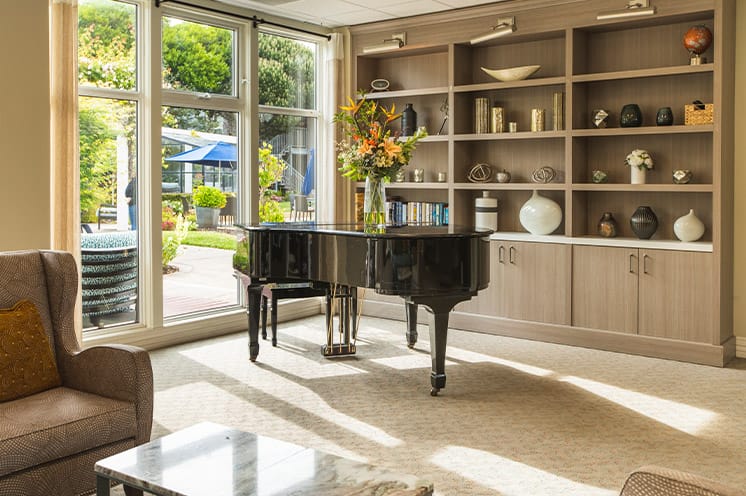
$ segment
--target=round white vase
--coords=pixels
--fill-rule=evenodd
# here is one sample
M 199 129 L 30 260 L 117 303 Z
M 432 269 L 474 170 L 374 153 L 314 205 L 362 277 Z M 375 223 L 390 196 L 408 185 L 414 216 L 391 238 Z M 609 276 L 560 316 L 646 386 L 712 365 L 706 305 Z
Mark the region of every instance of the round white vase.
M 674 223 L 673 230 L 678 239 L 684 242 L 692 242 L 698 240 L 703 236 L 705 229 L 704 223 L 696 216 L 693 209 L 690 209 L 689 213 L 677 219 Z
M 532 234 L 539 235 L 544 235 L 552 233 L 562 222 L 562 211 L 560 206 L 554 201 L 539 195 L 535 189 L 530 199 L 524 203 L 519 212 L 519 219 L 522 226 Z
M 647 168 L 639 168 L 635 166 L 630 166 L 631 176 L 631 184 L 646 184 L 646 176 Z

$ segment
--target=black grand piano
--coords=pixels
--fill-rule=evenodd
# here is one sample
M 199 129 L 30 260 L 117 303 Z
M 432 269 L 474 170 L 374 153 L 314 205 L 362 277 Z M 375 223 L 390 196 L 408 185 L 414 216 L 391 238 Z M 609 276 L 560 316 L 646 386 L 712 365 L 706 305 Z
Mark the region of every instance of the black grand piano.
M 430 313 L 429 329 L 432 361 L 431 393 L 434 397 L 445 384 L 445 358 L 449 313 L 457 303 L 468 300 L 489 284 L 489 231 L 455 226 L 391 226 L 376 228 L 372 233 L 361 224 L 282 223 L 274 224 L 237 225 L 244 231 L 233 266 L 251 278 L 248 287 L 249 349 L 250 361 L 256 361 L 259 349 L 259 310 L 263 286 L 270 283 L 307 282 L 332 283 L 351 288 L 372 288 L 379 294 L 401 296 L 406 304 L 408 323 L 407 339 L 410 347 L 415 345 L 417 305 L 424 305 Z

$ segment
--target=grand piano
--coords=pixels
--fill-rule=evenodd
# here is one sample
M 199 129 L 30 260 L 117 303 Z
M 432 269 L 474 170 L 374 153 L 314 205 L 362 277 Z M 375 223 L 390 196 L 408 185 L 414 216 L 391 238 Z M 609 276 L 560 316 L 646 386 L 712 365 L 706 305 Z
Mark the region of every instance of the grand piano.
M 410 347 L 416 343 L 416 318 L 418 305 L 424 305 L 429 312 L 429 329 L 432 364 L 431 379 L 431 395 L 436 396 L 446 383 L 445 358 L 449 313 L 457 303 L 468 300 L 489 284 L 489 231 L 455 226 L 389 226 L 377 228 L 372 233 L 360 224 L 284 223 L 272 224 L 238 225 L 242 233 L 233 267 L 249 277 L 248 287 L 249 355 L 251 361 L 256 361 L 259 350 L 259 310 L 263 286 L 272 283 L 306 282 L 331 283 L 350 288 L 372 288 L 379 294 L 400 296 L 404 299 L 408 323 L 407 340 Z

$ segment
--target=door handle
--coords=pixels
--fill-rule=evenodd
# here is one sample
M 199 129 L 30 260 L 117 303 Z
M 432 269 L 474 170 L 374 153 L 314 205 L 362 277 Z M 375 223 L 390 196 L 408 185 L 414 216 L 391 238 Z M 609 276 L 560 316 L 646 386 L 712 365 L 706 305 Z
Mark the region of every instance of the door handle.
M 644 274 L 648 274 L 647 265 L 647 261 L 650 257 L 646 254 L 644 254 L 643 257 L 643 272 Z
M 505 249 L 503 245 L 500 245 L 498 249 L 498 262 L 502 264 L 504 264 L 504 253 Z
M 509 251 L 509 261 L 511 264 L 515 264 L 515 261 L 514 254 L 516 251 L 515 247 L 514 246 L 510 246 Z
M 635 258 L 635 255 L 631 253 L 630 252 L 629 259 L 629 273 L 635 274 L 635 271 L 633 267 L 633 262 Z

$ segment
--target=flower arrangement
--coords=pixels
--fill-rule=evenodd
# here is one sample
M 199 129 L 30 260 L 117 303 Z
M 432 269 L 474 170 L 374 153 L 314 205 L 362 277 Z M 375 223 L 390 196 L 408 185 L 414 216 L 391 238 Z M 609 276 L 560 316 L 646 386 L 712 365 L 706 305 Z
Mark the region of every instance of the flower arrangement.
M 341 111 L 335 115 L 334 121 L 345 124 L 345 134 L 349 139 L 338 144 L 338 162 L 342 165 L 339 169 L 343 176 L 358 181 L 371 177 L 375 179 L 391 181 L 399 171 L 408 164 L 417 141 L 428 135 L 422 126 L 412 136 L 400 137 L 398 131 L 393 133 L 390 125 L 402 116 L 396 113 L 394 103 L 390 108 L 362 97 L 356 102 L 349 98 L 350 105 L 340 107 Z
M 648 170 L 653 169 L 653 161 L 651 156 L 648 151 L 640 149 L 635 149 L 626 157 L 625 164 L 631 167 L 636 167 L 641 170 L 646 169 Z

